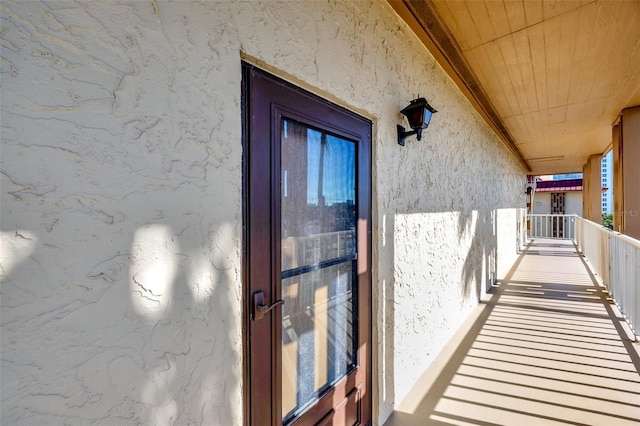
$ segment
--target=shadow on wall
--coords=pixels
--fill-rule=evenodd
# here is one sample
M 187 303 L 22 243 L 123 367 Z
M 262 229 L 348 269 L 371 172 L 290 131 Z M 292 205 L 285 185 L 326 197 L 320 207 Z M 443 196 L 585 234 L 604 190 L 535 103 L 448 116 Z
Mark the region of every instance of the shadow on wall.
M 229 371 L 237 370 L 240 360 L 229 332 L 237 330 L 236 316 L 231 307 L 240 303 L 230 298 L 234 282 L 230 265 L 226 263 L 227 252 L 232 250 L 233 229 L 227 225 L 220 226 L 209 238 L 215 244 L 207 257 L 197 226 L 191 226 L 177 234 L 164 225 L 152 225 L 137 229 L 132 244 L 129 280 L 131 301 L 137 313 L 144 318 L 152 344 L 148 354 L 152 362 L 148 369 L 142 396 L 152 408 L 151 420 L 156 424 L 173 418 L 179 423 L 206 422 L 207 417 L 212 420 L 233 422 L 233 395 L 226 393 L 238 388 L 239 378 L 227 375 Z
M 460 283 L 461 296 L 463 300 L 474 300 L 479 303 L 483 291 L 490 291 L 491 286 L 495 283 L 497 266 L 497 254 L 496 211 L 480 211 L 474 210 L 466 214 L 460 214 L 458 224 L 458 246 L 469 246 L 462 268 Z
M 1 349 L 1 423 L 31 425 L 112 423 L 135 424 L 238 424 L 241 420 L 241 255 L 241 147 L 236 143 L 240 125 L 240 62 L 228 3 L 175 3 L 151 2 L 100 2 L 2 2 L 2 38 L 8 49 L 2 49 L 2 150 Z
M 228 258 L 233 251 L 234 228 L 221 224 L 202 234 L 195 223 L 177 232 L 168 224 L 171 220 L 160 220 L 156 224 L 140 226 L 132 232 L 118 232 L 117 245 L 124 249 L 86 272 L 84 280 L 72 271 L 84 268 L 82 252 L 95 253 L 106 242 L 94 237 L 65 251 L 46 243 L 47 237 L 28 230 L 2 231 L 2 423 L 29 424 L 84 423 L 106 419 L 141 424 L 236 424 L 241 415 L 236 405 L 241 379 L 235 375 L 240 363 L 236 333 L 239 327 L 233 307 L 240 304 L 233 297 L 234 272 Z M 61 217 L 61 225 L 72 219 Z M 126 235 L 133 235 L 133 241 L 127 241 Z M 92 230 L 84 226 L 84 232 L 90 234 Z
M 478 303 L 482 295 L 493 283 L 496 278 L 497 262 L 497 210 L 481 211 L 473 210 L 468 212 L 438 212 L 384 215 L 381 222 L 383 230 L 381 245 L 384 265 L 391 262 L 393 269 L 392 277 L 381 276 L 380 280 L 382 293 L 378 299 L 380 352 L 381 383 L 380 396 L 382 417 L 405 397 L 421 372 L 425 370 L 467 315 Z

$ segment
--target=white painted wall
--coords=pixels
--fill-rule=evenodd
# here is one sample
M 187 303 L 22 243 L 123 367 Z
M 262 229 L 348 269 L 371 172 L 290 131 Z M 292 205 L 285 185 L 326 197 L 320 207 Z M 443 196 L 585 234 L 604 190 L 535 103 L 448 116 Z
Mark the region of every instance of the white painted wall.
M 550 214 L 551 208 L 551 204 L 550 192 L 536 192 L 534 195 L 532 214 Z
M 582 217 L 582 191 L 569 191 L 565 193 L 565 214 L 575 214 Z M 536 192 L 534 196 L 533 214 L 550 214 L 551 210 L 551 192 Z
M 572 191 L 566 193 L 565 198 L 565 214 L 575 214 L 582 217 L 582 191 Z
M 1 258 L 2 424 L 79 424 L 98 423 L 242 425 L 241 234 L 241 53 L 282 71 L 282 75 L 362 113 L 374 121 L 374 356 L 375 408 L 380 422 L 386 418 L 477 302 L 493 270 L 506 271 L 516 257 L 515 208 L 523 206 L 524 172 L 385 1 L 325 2 L 228 1 L 195 3 L 133 2 L 2 2 L 2 254 Z M 399 112 L 418 93 L 439 110 L 420 143 L 412 137 L 403 149 L 395 142 L 395 125 L 402 122 Z

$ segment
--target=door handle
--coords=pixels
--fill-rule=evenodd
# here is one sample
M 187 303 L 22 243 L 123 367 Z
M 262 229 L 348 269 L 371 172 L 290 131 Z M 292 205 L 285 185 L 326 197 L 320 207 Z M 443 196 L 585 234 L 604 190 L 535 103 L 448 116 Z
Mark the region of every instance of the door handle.
M 276 307 L 285 303 L 285 300 L 278 300 L 273 303 L 269 305 L 264 304 L 264 291 L 259 291 L 254 293 L 253 298 L 253 303 L 252 320 L 257 321 L 263 319 L 264 315 Z

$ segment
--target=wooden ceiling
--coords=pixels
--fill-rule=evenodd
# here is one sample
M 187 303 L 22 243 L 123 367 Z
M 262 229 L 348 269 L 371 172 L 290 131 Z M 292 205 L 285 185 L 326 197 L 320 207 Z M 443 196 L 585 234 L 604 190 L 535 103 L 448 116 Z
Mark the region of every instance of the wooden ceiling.
M 611 128 L 623 108 L 640 105 L 640 0 L 583 0 L 569 1 L 539 0 L 432 0 L 387 0 L 408 24 L 514 154 L 532 174 L 579 173 L 590 155 L 604 153 L 611 145 Z

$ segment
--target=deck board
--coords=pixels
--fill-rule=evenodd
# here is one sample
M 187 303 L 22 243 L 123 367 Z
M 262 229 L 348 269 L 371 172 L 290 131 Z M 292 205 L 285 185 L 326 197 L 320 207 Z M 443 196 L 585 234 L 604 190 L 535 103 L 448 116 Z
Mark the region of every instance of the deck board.
M 504 277 L 447 345 L 385 424 L 389 426 L 436 425 L 549 425 L 572 424 L 607 425 L 640 424 L 640 366 L 639 345 L 631 340 L 633 336 L 617 309 L 588 268 L 587 264 L 572 242 L 567 240 L 536 239 L 531 241 L 509 273 Z

